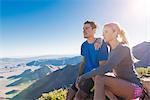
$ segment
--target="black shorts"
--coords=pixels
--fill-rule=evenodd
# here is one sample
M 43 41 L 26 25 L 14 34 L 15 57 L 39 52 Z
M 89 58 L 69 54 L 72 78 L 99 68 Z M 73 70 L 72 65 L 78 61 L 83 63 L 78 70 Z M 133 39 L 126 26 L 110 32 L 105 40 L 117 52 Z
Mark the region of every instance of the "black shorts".
M 94 80 L 93 82 L 92 78 L 86 80 L 83 82 L 84 83 L 80 85 L 80 89 L 86 93 L 88 94 L 92 93 L 91 90 L 92 89 L 94 85 Z M 71 88 L 75 91 L 77 92 L 78 90 L 75 85 L 75 83 L 74 83 Z

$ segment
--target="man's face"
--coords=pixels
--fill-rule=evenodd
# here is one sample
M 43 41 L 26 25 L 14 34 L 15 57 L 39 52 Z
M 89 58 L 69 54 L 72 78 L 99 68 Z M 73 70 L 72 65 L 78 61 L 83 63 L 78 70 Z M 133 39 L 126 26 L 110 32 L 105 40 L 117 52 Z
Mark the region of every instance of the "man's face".
M 84 24 L 83 31 L 84 38 L 86 38 L 93 37 L 96 30 L 97 29 L 92 29 L 91 25 L 89 24 Z

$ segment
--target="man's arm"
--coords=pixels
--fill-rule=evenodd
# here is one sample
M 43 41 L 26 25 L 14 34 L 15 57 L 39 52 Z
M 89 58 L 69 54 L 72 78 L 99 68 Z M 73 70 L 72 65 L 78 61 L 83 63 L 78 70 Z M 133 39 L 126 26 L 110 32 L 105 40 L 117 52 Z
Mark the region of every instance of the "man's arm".
M 79 77 L 83 74 L 84 69 L 85 65 L 84 67 L 85 63 L 85 59 L 83 55 L 82 58 L 82 60 L 80 65 L 79 68 L 79 72 L 77 76 L 77 81 Z M 76 88 L 80 89 L 79 88 L 79 85 L 81 84 L 76 84 Z
M 84 70 L 85 60 L 84 56 L 82 56 L 82 60 L 79 68 L 79 72 L 77 76 L 77 78 L 82 75 Z

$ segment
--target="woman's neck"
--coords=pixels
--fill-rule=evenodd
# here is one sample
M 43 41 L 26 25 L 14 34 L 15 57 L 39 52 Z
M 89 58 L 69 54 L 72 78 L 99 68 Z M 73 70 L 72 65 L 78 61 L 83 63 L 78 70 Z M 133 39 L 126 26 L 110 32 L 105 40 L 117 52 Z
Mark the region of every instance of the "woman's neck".
M 109 41 L 109 43 L 111 47 L 111 49 L 115 49 L 119 44 L 119 41 L 117 39 L 113 39 L 115 40 Z

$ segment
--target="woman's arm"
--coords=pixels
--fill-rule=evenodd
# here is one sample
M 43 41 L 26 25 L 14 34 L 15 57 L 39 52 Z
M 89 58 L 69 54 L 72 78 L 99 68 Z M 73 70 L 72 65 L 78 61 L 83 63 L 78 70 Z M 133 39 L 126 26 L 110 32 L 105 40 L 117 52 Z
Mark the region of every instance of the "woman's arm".
M 76 81 L 79 82 L 80 82 L 86 79 L 93 77 L 97 75 L 103 75 L 107 72 L 108 72 L 112 69 L 116 67 L 117 67 L 117 66 L 129 53 L 129 48 L 125 47 L 120 49 L 118 47 L 117 50 L 116 50 L 112 52 L 111 53 L 111 54 L 107 62 L 104 66 L 96 68 L 97 69 L 94 69 L 91 71 L 80 76 L 78 80 Z

